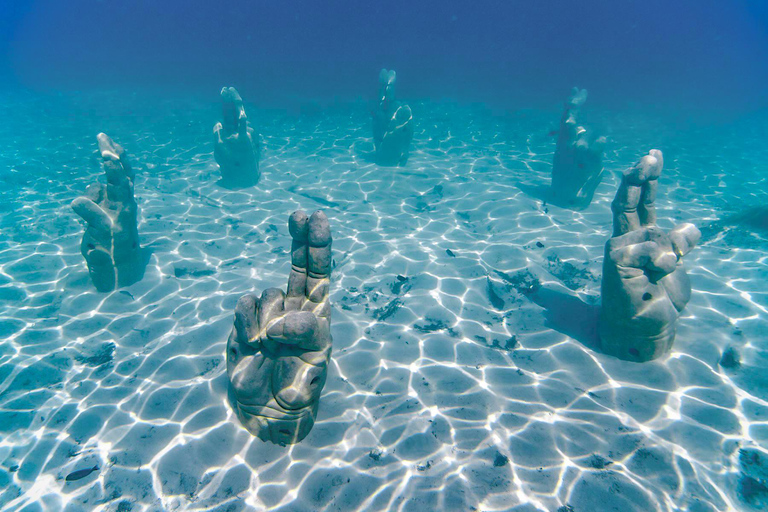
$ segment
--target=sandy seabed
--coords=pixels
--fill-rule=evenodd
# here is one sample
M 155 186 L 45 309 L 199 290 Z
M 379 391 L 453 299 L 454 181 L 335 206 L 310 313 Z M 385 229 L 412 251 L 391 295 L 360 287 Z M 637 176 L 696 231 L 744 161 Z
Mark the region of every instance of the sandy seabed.
M 559 112 L 493 113 L 479 106 L 412 102 L 417 125 L 411 159 L 405 168 L 381 168 L 370 162 L 370 124 L 365 103 L 336 105 L 293 112 L 248 108 L 262 135 L 262 178 L 257 187 L 239 190 L 221 188 L 212 154 L 212 128 L 219 116 L 216 94 L 208 102 L 101 93 L 59 96 L 3 95 L 0 100 L 0 226 L 0 506 L 5 510 L 129 511 L 191 510 L 368 511 L 391 510 L 618 512 L 758 510 L 768 505 L 768 239 L 758 222 L 728 221 L 734 213 L 768 202 L 766 125 L 752 120 L 707 129 L 626 113 L 592 114 L 609 138 L 604 178 L 589 209 L 574 212 L 544 203 L 536 191 L 548 184 Z M 287 448 L 261 442 L 242 428 L 228 405 L 224 350 L 238 296 L 286 284 L 290 264 L 287 216 L 297 208 L 326 210 L 334 235 L 332 361 L 315 428 L 302 443 Z M 644 365 L 620 361 L 595 351 L 594 331 L 604 243 L 610 235 L 610 204 L 622 171 L 653 147 L 664 150 L 666 166 L 657 203 L 660 227 L 691 221 L 704 230 L 704 242 L 685 258 L 694 291 L 670 356 Z M 78 247 L 84 229 L 68 204 L 102 173 L 95 153 L 97 132 L 106 132 L 129 151 L 135 169 L 142 244 L 153 252 L 143 281 L 104 295 L 94 290 Z M 67 474 L 97 468 L 78 480 L 66 480 Z

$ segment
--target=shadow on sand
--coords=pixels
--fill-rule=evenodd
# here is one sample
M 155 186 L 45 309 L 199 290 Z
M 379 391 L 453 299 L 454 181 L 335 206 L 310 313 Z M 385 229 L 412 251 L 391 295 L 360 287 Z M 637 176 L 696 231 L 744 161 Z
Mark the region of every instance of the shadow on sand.
M 576 340 L 588 348 L 600 352 L 600 343 L 597 329 L 600 307 L 596 304 L 590 304 L 583 301 L 577 296 L 562 286 L 545 285 L 527 295 L 530 300 L 546 310 L 544 316 L 549 327 Z
M 523 183 L 518 183 L 516 186 L 527 195 L 541 201 L 546 204 L 553 205 L 565 209 L 580 211 L 585 209 L 590 205 L 591 201 L 587 202 L 586 200 L 576 200 L 566 203 L 555 198 L 552 193 L 549 185 L 534 185 Z

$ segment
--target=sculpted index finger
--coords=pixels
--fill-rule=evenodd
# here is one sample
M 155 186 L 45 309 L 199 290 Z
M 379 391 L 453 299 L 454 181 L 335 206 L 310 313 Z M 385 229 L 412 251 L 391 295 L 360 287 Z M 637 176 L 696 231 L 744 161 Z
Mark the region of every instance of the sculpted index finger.
M 289 219 L 289 231 L 292 237 L 291 256 L 291 269 L 288 282 L 286 302 L 286 310 L 293 310 L 299 309 L 306 295 L 308 247 L 308 240 L 309 220 L 305 212 L 299 210 L 293 213 Z
M 307 297 L 310 301 L 318 303 L 324 301 L 328 296 L 332 259 L 332 239 L 328 217 L 321 211 L 317 211 L 309 218 L 308 241 L 307 288 Z
M 654 203 L 656 195 L 658 177 L 660 176 L 663 163 L 663 157 L 661 151 L 653 149 L 638 161 L 634 166 L 623 173 L 621 182 L 611 206 L 614 224 L 613 237 L 620 236 L 643 227 L 649 227 L 655 225 L 656 216 Z
M 321 277 L 329 277 L 331 269 L 331 247 L 332 241 L 330 227 L 328 219 L 324 212 L 318 210 L 313 214 L 309 220 L 308 239 L 309 250 L 308 255 L 308 269 L 310 277 L 320 278 Z
M 638 210 L 640 222 L 643 227 L 656 226 L 656 219 L 655 202 L 658 186 L 658 178 L 660 177 L 663 167 L 663 156 L 661 151 L 654 149 L 643 159 L 647 164 L 644 170 L 644 180 L 641 187 L 642 191 Z
M 78 197 L 71 204 L 72 209 L 92 228 L 98 231 L 109 232 L 112 230 L 113 223 L 111 218 L 104 211 L 99 205 L 89 198 L 85 197 Z

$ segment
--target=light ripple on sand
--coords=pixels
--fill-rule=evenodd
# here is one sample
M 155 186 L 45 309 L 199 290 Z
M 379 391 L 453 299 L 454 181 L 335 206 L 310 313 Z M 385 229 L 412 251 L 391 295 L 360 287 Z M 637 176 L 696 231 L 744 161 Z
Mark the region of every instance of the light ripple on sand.
M 531 302 L 509 278 L 526 269 L 548 287 L 580 297 L 584 313 L 594 312 L 616 174 L 652 146 L 668 155 L 659 203 L 659 222 L 665 229 L 680 221 L 711 222 L 735 204 L 766 201 L 757 141 L 729 137 L 722 152 L 713 153 L 712 133 L 666 131 L 641 117 L 605 116 L 613 140 L 605 162 L 608 173 L 588 211 L 573 212 L 546 205 L 517 187 L 546 185 L 555 141 L 545 135 L 557 112 L 495 118 L 481 108 L 439 104 L 413 104 L 420 121 L 410 162 L 405 169 L 381 169 L 367 161 L 369 126 L 364 105 L 339 106 L 311 119 L 273 111 L 258 112 L 265 144 L 260 186 L 235 192 L 217 186 L 209 132 L 217 114 L 211 105 L 192 101 L 156 102 L 151 110 L 113 94 L 96 97 L 15 98 L 20 113 L 48 106 L 51 141 L 40 148 L 4 142 L 0 154 L 7 167 L 0 196 L 0 393 L 0 504 L 14 510 L 36 501 L 54 508 L 116 510 L 125 502 L 145 510 L 456 510 L 599 510 L 607 503 L 619 510 L 738 510 L 739 447 L 764 446 L 768 437 L 764 343 L 768 330 L 765 245 L 733 248 L 723 239 L 704 244 L 686 258 L 695 293 L 680 323 L 674 354 L 662 361 L 637 366 L 595 353 L 555 314 Z M 227 404 L 224 347 L 236 299 L 244 293 L 285 284 L 289 264 L 286 216 L 296 209 L 326 209 L 334 229 L 334 355 L 316 426 L 303 443 L 286 449 L 256 441 L 240 427 Z M 102 173 L 91 159 L 96 132 L 106 131 L 130 151 L 136 168 L 142 243 L 155 252 L 143 281 L 108 295 L 93 291 L 79 249 L 82 228 L 67 205 Z M 717 362 L 729 345 L 741 353 L 741 369 L 725 370 Z M 78 481 L 63 480 L 72 471 L 97 465 L 101 469 Z M 14 129 L 36 141 L 37 125 L 21 122 Z M 730 168 L 729 154 L 740 154 L 738 170 Z

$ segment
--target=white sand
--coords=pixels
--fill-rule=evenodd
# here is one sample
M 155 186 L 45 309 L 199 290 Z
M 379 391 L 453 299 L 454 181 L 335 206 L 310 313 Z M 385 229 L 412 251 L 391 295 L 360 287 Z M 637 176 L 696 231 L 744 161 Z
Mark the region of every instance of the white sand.
M 496 116 L 478 107 L 412 103 L 418 122 L 412 157 L 406 169 L 381 169 L 364 158 L 372 148 L 366 105 L 336 106 L 316 118 L 248 108 L 263 136 L 262 180 L 256 188 L 231 192 L 218 186 L 210 133 L 218 114 L 215 93 L 208 104 L 127 97 L 4 98 L 21 121 L 0 140 L 0 506 L 5 510 L 250 510 L 319 511 L 434 510 L 595 511 L 750 510 L 738 490 L 745 471 L 737 449 L 768 444 L 768 383 L 765 341 L 768 337 L 768 241 L 738 230 L 697 247 L 686 259 L 694 290 L 670 357 L 642 365 L 619 361 L 590 349 L 589 324 L 598 302 L 603 245 L 610 232 L 610 202 L 618 182 L 616 174 L 654 146 L 664 150 L 666 166 L 658 204 L 659 223 L 664 229 L 685 220 L 704 226 L 733 208 L 766 202 L 765 144 L 731 128 L 702 130 L 653 124 L 650 116 L 606 115 L 602 124 L 611 127 L 605 178 L 588 210 L 573 212 L 546 205 L 519 187 L 548 185 L 557 111 Z M 239 295 L 286 283 L 289 266 L 288 214 L 297 208 L 326 210 L 334 233 L 333 359 L 316 426 L 301 444 L 285 448 L 263 443 L 242 429 L 226 402 L 225 344 Z M 90 283 L 79 245 L 83 230 L 68 203 L 101 173 L 91 156 L 97 131 L 105 131 L 128 150 L 136 169 L 142 243 L 154 252 L 143 282 L 112 293 L 99 295 Z M 546 285 L 536 304 L 512 285 L 525 269 Z M 726 370 L 717 363 L 729 345 L 740 353 L 741 368 Z M 99 469 L 77 481 L 65 481 L 67 474 L 97 465 Z M 33 116 L 47 108 L 45 121 Z

